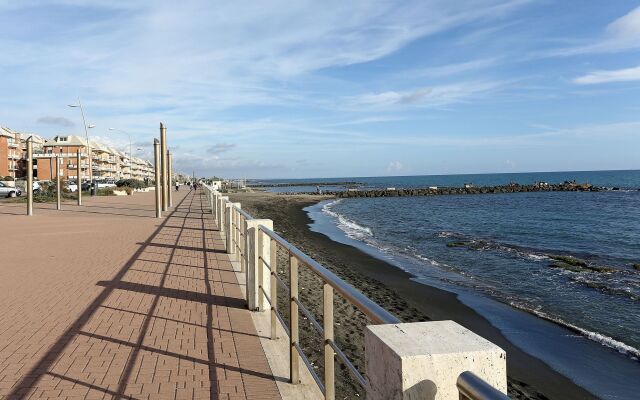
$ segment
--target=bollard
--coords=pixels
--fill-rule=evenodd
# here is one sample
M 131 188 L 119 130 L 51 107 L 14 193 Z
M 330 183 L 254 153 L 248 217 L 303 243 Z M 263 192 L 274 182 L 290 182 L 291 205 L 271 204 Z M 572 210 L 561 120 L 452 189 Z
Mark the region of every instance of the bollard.
M 246 221 L 246 245 L 248 266 L 247 264 L 246 288 L 247 302 L 249 310 L 266 311 L 264 304 L 265 300 L 265 293 L 270 293 L 270 273 L 264 263 L 271 265 L 271 247 L 270 238 L 263 233 L 258 227 L 262 225 L 273 231 L 273 221 L 268 219 L 253 219 Z
M 367 326 L 365 330 L 365 370 L 370 384 L 366 387 L 367 400 L 400 400 L 417 398 L 429 400 L 459 399 L 457 380 L 462 372 L 471 371 L 504 394 L 507 389 L 506 354 L 501 348 L 452 321 L 435 321 L 431 322 L 404 323 Z
M 57 197 L 57 210 L 61 210 L 61 187 L 60 166 L 60 157 L 56 155 L 56 177 Z
M 33 148 L 32 137 L 30 136 L 27 140 L 27 195 L 28 199 L 27 204 L 27 215 L 32 217 L 33 213 Z
M 77 193 L 78 191 L 77 198 L 77 205 L 80 206 L 82 205 L 82 191 L 81 187 L 82 183 L 82 176 L 81 159 L 81 155 L 80 148 L 77 153 Z
M 161 177 L 160 154 L 160 144 L 158 139 L 154 139 L 154 153 L 155 175 L 155 200 L 156 218 L 162 218 L 161 205 Z
M 162 212 L 167 211 L 168 207 L 168 203 L 167 172 L 167 161 L 166 157 L 167 153 L 166 134 L 166 128 L 162 122 L 160 124 L 160 151 L 161 179 L 162 201 Z

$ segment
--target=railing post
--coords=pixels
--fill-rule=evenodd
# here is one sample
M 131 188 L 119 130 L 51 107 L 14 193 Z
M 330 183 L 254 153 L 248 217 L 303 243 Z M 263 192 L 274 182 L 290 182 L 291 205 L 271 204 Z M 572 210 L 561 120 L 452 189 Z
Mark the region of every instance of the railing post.
M 323 283 L 323 319 L 324 341 L 324 356 L 325 400 L 335 400 L 335 394 L 334 351 L 330 344 L 334 339 L 334 308 L 333 301 L 334 295 L 332 286 L 327 283 Z
M 290 327 L 290 383 L 295 384 L 299 384 L 299 365 L 300 357 L 296 347 L 299 343 L 299 326 L 298 317 L 299 317 L 297 301 L 299 295 L 298 286 L 298 259 L 289 252 L 290 298 L 290 314 L 289 319 Z
M 271 289 L 271 281 L 264 262 L 271 266 L 271 248 L 269 238 L 260 230 L 259 226 L 261 225 L 273 231 L 273 221 L 266 219 L 252 219 L 250 220 L 245 220 L 246 231 L 247 233 L 245 242 L 247 266 L 246 289 L 248 307 L 250 310 L 265 311 L 264 303 L 265 297 L 265 293 L 270 293 Z
M 220 196 L 218 200 L 219 200 L 218 211 L 218 218 L 219 228 L 221 232 L 225 232 L 226 214 L 226 202 L 228 201 L 228 197 L 226 196 Z
M 271 339 L 277 339 L 277 326 L 278 322 L 277 313 L 277 290 L 278 286 L 276 274 L 277 274 L 278 249 L 278 245 L 276 241 L 270 238 L 269 237 L 270 247 L 270 265 L 271 269 L 270 278 L 270 288 L 271 310 Z
M 432 400 L 459 399 L 457 380 L 462 372 L 471 371 L 497 389 L 505 393 L 507 389 L 506 366 L 506 354 L 501 348 L 452 321 L 434 321 L 428 322 L 370 325 L 365 328 L 365 368 L 369 383 L 366 390 L 368 400 L 397 400 L 411 398 L 418 398 Z

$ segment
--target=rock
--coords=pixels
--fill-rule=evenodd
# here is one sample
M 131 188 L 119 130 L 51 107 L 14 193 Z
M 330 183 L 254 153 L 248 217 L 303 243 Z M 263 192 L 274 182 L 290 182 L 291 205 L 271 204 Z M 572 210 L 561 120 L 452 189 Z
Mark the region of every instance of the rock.
M 469 243 L 470 242 L 456 241 L 454 242 L 450 242 L 445 245 L 448 247 L 466 247 Z
M 553 255 L 549 255 L 549 257 L 553 259 L 573 266 L 586 267 L 588 266 L 587 262 L 583 260 L 571 256 Z
M 640 271 L 640 263 L 635 263 L 633 266 L 634 269 Z
M 548 266 L 555 268 L 558 268 L 574 272 L 589 272 L 590 270 L 586 268 L 580 266 L 574 265 L 561 261 L 556 261 L 552 263 Z

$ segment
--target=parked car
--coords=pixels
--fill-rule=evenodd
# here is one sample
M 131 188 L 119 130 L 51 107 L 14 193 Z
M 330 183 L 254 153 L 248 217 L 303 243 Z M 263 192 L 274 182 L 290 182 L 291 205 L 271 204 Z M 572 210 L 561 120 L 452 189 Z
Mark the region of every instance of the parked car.
M 69 181 L 66 186 L 67 190 L 69 190 L 69 192 L 75 192 L 79 189 L 78 188 L 76 181 Z
M 115 181 L 109 180 L 105 181 L 99 181 L 97 182 L 98 186 L 99 189 L 112 187 L 116 187 Z
M 38 181 L 34 181 L 33 184 L 33 192 L 34 194 L 38 194 L 42 192 L 42 187 Z
M 0 182 L 0 196 L 11 197 L 16 197 L 21 196 L 22 192 L 19 188 L 6 186 L 4 183 Z

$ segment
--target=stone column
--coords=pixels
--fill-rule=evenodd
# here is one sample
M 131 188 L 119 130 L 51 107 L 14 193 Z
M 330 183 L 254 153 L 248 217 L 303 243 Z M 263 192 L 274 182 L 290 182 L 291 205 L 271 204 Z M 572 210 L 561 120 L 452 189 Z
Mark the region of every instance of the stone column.
M 506 362 L 506 353 L 501 348 L 452 321 L 436 321 L 432 322 L 405 323 L 367 326 L 365 332 L 365 367 L 369 385 L 366 390 L 368 400 L 406 400 L 413 399 L 442 400 L 459 399 L 459 394 L 456 384 L 457 378 L 462 372 L 471 371 L 492 386 L 504 393 L 507 389 Z
M 264 264 L 259 258 L 261 256 L 265 262 L 271 265 L 271 254 L 270 238 L 260 231 L 258 227 L 262 225 L 273 231 L 273 221 L 268 219 L 254 219 L 246 221 L 246 246 L 248 265 L 247 264 L 246 288 L 247 302 L 249 310 L 265 311 L 271 309 L 265 306 L 267 303 L 264 293 L 259 287 L 261 285 L 266 293 L 270 293 L 270 272 Z

